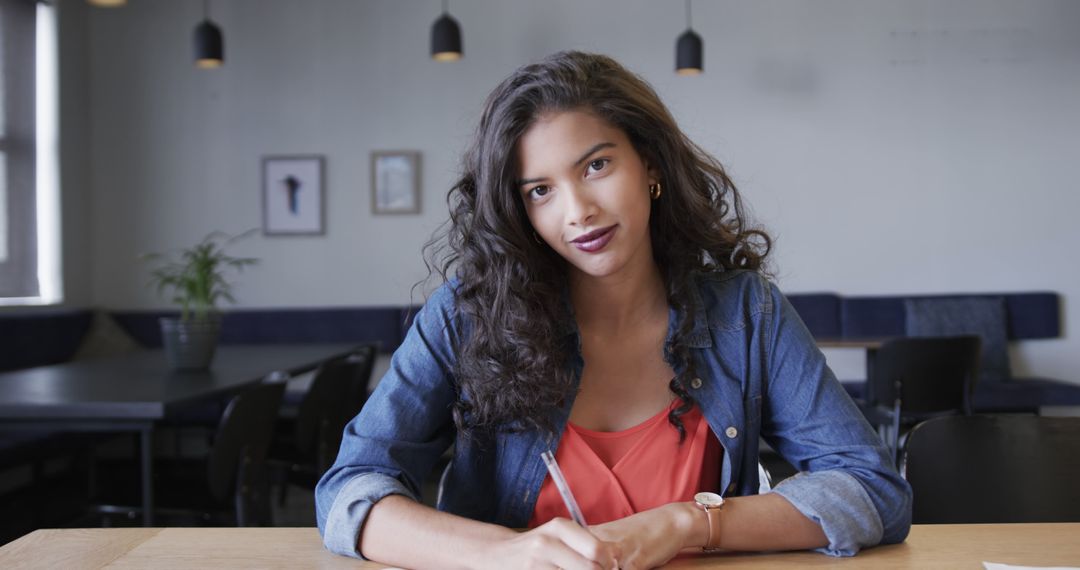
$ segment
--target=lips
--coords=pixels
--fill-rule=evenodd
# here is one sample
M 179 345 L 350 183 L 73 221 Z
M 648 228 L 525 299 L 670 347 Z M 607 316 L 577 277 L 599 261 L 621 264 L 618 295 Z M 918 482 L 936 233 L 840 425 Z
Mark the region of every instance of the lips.
M 614 236 L 614 231 L 617 225 L 614 225 L 589 232 L 572 240 L 571 243 L 580 250 L 591 253 L 599 251 L 605 247 Z

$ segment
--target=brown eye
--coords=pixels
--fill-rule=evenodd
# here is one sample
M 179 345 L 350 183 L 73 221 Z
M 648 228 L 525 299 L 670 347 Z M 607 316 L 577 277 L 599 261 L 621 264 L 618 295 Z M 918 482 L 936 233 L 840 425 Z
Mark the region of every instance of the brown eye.
M 589 170 L 593 172 L 599 171 L 606 167 L 609 161 L 608 159 L 597 159 L 590 162 L 588 166 Z
M 537 200 L 544 197 L 550 192 L 550 188 L 546 186 L 538 186 L 531 189 L 528 193 L 529 199 L 533 200 Z

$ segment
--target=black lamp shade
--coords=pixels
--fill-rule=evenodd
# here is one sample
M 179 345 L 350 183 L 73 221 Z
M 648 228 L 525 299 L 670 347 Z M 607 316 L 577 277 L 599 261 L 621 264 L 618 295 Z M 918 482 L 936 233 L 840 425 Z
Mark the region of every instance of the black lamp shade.
M 678 37 L 676 48 L 676 73 L 683 75 L 695 75 L 703 72 L 703 43 L 701 37 L 692 30 L 689 29 Z
M 432 58 L 438 61 L 450 61 L 460 59 L 463 55 L 461 32 L 458 22 L 449 15 L 444 13 L 433 25 L 431 36 L 431 50 Z
M 223 35 L 220 28 L 209 20 L 205 20 L 196 27 L 194 34 L 194 53 L 197 66 L 201 68 L 212 68 L 222 66 L 224 59 Z

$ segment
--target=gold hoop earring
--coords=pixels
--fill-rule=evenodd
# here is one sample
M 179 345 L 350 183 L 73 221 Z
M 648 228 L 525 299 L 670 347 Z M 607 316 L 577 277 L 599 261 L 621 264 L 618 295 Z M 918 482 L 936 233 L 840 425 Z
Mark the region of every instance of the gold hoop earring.
M 662 185 L 659 183 L 655 183 L 650 185 L 649 186 L 649 193 L 652 200 L 657 200 L 661 196 L 662 192 Z

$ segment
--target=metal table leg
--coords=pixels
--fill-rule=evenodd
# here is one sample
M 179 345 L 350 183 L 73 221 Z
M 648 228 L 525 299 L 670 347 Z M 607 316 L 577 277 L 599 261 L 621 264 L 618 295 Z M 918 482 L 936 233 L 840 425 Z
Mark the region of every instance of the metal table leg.
M 145 527 L 154 527 L 154 504 L 152 459 L 153 453 L 153 427 L 151 423 L 143 427 L 140 431 L 142 493 L 143 523 Z

